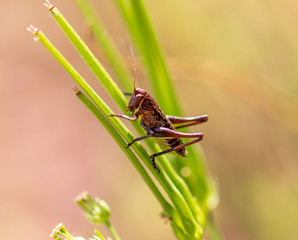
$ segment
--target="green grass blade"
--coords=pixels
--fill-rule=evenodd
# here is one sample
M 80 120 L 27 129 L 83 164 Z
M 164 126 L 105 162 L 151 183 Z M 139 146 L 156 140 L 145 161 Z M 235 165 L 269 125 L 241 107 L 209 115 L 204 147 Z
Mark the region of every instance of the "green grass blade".
M 165 61 L 152 26 L 149 19 L 147 12 L 143 3 L 143 1 L 121 0 L 115 0 L 123 16 L 132 36 L 146 63 L 150 77 L 150 81 L 151 81 L 160 105 L 167 114 L 174 114 L 179 116 L 182 112 L 178 100 L 179 98 L 166 66 Z M 201 148 L 190 146 L 188 148 L 188 160 L 186 164 L 192 173 L 186 180 L 192 191 L 193 195 L 197 197 L 198 201 L 203 208 L 208 210 L 209 207 L 207 202 L 210 197 L 215 198 L 216 196 L 210 196 L 211 192 L 209 191 L 210 185 L 209 181 L 210 177 L 207 173 L 204 164 L 204 156 Z M 181 159 L 177 158 L 178 165 Z
M 216 205 L 218 201 L 217 191 L 213 180 L 206 171 L 203 161 L 204 157 L 202 151 L 192 147 L 188 148 L 189 156 L 186 166 L 192 171 L 188 177 L 180 177 L 176 172 L 166 156 L 157 157 L 163 171 L 158 175 L 153 168 L 148 153 L 140 143 L 136 142 L 130 149 L 126 149 L 127 143 L 135 138 L 122 122 L 117 118 L 107 117 L 112 111 L 67 61 L 59 52 L 55 57 L 62 65 L 67 62 L 64 66 L 66 70 L 86 93 L 88 97 L 79 91 L 78 97 L 106 128 L 139 172 L 162 206 L 165 212 L 173 218 L 172 227 L 179 239 L 193 239 L 201 239 L 206 222 L 206 216 Z M 120 10 L 127 24 L 139 52 L 144 58 L 144 62 L 158 101 L 161 107 L 167 114 L 176 115 L 181 115 L 181 110 L 175 89 L 165 63 L 163 55 L 152 27 L 146 10 L 142 0 L 135 1 L 129 0 L 116 0 Z M 75 47 L 120 108 L 124 113 L 127 104 L 127 100 L 120 89 L 107 72 L 63 16 L 60 11 L 47 1 L 46 5 L 57 22 Z M 131 90 L 132 82 L 130 75 L 126 68 L 122 58 L 117 50 L 110 37 L 104 35 L 105 30 L 90 4 L 87 0 L 76 0 L 76 1 L 86 19 L 87 18 L 95 38 L 103 48 L 107 58 L 112 65 L 125 91 Z M 142 165 L 138 160 L 137 156 L 143 161 L 167 193 L 173 205 L 166 201 Z M 32 27 L 31 28 L 52 54 L 55 49 L 42 33 Z M 149 138 L 146 142 L 152 152 L 157 152 L 161 149 Z M 214 239 L 220 239 L 221 235 L 215 224 L 211 221 Z M 138 123 L 132 123 L 140 134 L 145 133 Z
M 122 57 L 109 34 L 108 34 L 99 18 L 91 4 L 89 0 L 75 0 L 76 3 L 80 10 L 96 41 L 103 51 L 106 57 L 120 82 L 122 87 L 125 92 L 132 92 L 133 88 L 133 80 L 131 74 L 127 69 L 124 63 L 123 57 Z
M 103 101 L 72 66 L 53 45 L 46 37 L 42 32 L 35 28 L 34 29 L 34 33 L 40 41 L 56 59 L 71 76 L 83 90 L 87 93 L 88 97 L 100 107 L 101 111 L 98 110 L 90 100 L 86 98 L 84 94 L 79 94 L 79 98 L 84 99 L 84 102 L 89 109 L 94 113 L 96 113 L 95 116 L 101 121 L 103 125 L 115 140 L 126 155 L 127 154 L 129 158 L 147 184 L 154 194 L 159 201 L 165 211 L 169 214 L 173 214 L 173 209 L 169 204 L 164 198 L 145 170 L 131 150 L 132 149 L 126 149 L 127 145 L 125 141 L 119 133 L 120 132 L 126 131 L 126 139 L 129 135 L 132 140 L 134 137 L 119 120 L 117 124 L 112 125 L 107 117 L 107 115 L 112 112 L 107 105 Z M 139 146 L 138 149 L 143 152 L 143 156 L 147 152 Z M 117 121 L 119 119 L 113 119 Z
M 144 154 L 143 148 L 139 151 L 138 147 L 141 144 L 137 143 L 133 145 L 134 150 L 143 157 L 145 163 L 167 192 L 173 203 L 181 215 L 185 218 L 194 221 L 194 227 L 198 233 L 202 231 L 196 226 L 197 218 L 194 212 L 196 208 L 189 206 L 194 206 L 195 203 L 187 186 L 181 178 L 176 173 L 165 156 L 160 156 L 160 163 L 164 170 L 168 176 L 161 174 L 157 174 L 148 161 L 148 154 Z M 79 52 L 110 94 L 122 110 L 125 110 L 126 100 L 118 87 L 113 81 L 96 58 L 94 56 L 85 44 L 56 7 L 55 7 L 50 9 L 54 18 Z M 155 144 L 152 144 L 152 141 L 147 141 L 150 148 L 157 152 L 161 150 Z M 114 124 L 119 124 L 119 120 L 113 117 L 110 121 Z M 127 129 L 120 125 L 122 135 L 127 133 Z M 143 131 L 140 125 L 133 124 L 138 130 L 141 134 Z M 130 136 L 128 142 L 132 141 Z M 204 219 L 202 215 L 200 219 Z M 107 115 L 112 112 L 108 112 Z
M 122 92 L 114 81 L 113 81 L 108 73 L 100 63 L 98 60 L 83 41 L 72 27 L 57 8 L 52 5 L 49 5 L 49 9 L 53 17 L 64 32 L 67 36 L 73 45 L 77 50 L 97 77 L 108 92 L 119 106 L 121 110 L 125 112 L 127 101 L 125 97 Z
M 116 2 L 124 18 L 130 32 L 143 57 L 147 67 L 153 87 L 156 92 L 158 102 L 162 108 L 167 114 L 173 113 L 179 116 L 182 112 L 177 101 L 177 95 L 173 84 L 168 73 L 163 56 L 159 47 L 158 43 L 142 1 L 116 0 Z M 186 163 L 192 171 L 193 174 L 186 180 L 192 189 L 192 193 L 199 198 L 199 201 L 205 209 L 205 204 L 204 202 L 209 194 L 208 190 L 208 186 L 205 175 L 206 171 L 202 163 L 203 161 L 202 154 L 195 153 L 191 146 L 188 148 L 189 155 L 188 159 L 192 159 Z M 194 214 L 203 219 L 205 218 L 203 212 L 197 207 L 188 191 L 183 192 L 183 193 Z M 180 157 L 176 159 L 180 162 Z M 194 185 L 191 183 L 197 183 Z
M 144 60 L 153 88 L 154 93 L 162 109 L 170 115 L 181 115 L 181 110 L 177 95 L 173 85 L 158 43 L 147 14 L 144 8 L 142 1 L 115 0 L 120 11 L 125 20 L 127 26 L 130 32 L 136 46 Z
M 45 46 L 53 55 L 57 60 L 74 79 L 78 84 L 87 94 L 90 99 L 99 107 L 104 116 L 106 116 L 112 112 L 110 109 L 85 81 L 81 77 L 76 71 L 57 50 L 49 41 L 41 31 L 34 31 L 34 33 Z M 180 215 L 190 219 L 193 217 L 189 213 L 189 209 L 184 199 L 180 193 L 171 182 L 165 174 L 159 174 L 155 172 L 150 162 L 148 154 L 141 144 L 135 143 L 132 147 L 135 152 L 141 157 L 149 169 L 151 168 L 152 172 L 163 187 L 165 189 Z M 119 119 L 115 118 L 109 118 L 112 124 L 127 142 L 131 141 L 134 137 L 127 128 L 123 125 Z M 161 201 L 161 205 L 166 213 L 173 218 L 177 225 L 182 225 L 179 227 L 182 227 L 183 222 L 170 205 L 166 201 Z M 198 226 L 194 225 L 194 227 L 200 235 L 202 231 Z M 157 195 L 157 192 L 149 186 L 153 193 Z M 140 176 L 144 178 L 144 174 Z M 161 200 L 160 196 L 157 200 Z

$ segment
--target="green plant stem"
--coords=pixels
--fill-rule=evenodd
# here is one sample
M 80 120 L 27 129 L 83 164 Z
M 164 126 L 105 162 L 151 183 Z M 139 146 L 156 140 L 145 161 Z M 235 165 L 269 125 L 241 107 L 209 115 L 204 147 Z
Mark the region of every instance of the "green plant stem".
M 218 200 L 214 181 L 207 173 L 203 163 L 204 158 L 201 150 L 197 152 L 190 146 L 188 166 L 192 173 L 189 177 L 182 178 L 176 172 L 166 156 L 159 156 L 158 161 L 163 171 L 158 175 L 151 163 L 148 153 L 138 141 L 131 148 L 126 149 L 127 143 L 135 138 L 122 122 L 117 118 L 107 117 L 112 111 L 46 38 L 42 33 L 37 31 L 36 34 L 43 43 L 84 91 L 88 97 L 78 90 L 77 94 L 79 98 L 106 128 L 117 143 L 133 164 L 160 203 L 164 210 L 172 219 L 171 225 L 178 239 L 201 239 L 206 222 L 206 215 L 210 215 L 207 219 L 212 239 L 219 240 L 224 239 L 209 212 L 215 207 Z M 142 55 L 158 100 L 163 110 L 168 114 L 181 115 L 181 110 L 175 89 L 173 85 L 160 48 L 142 0 L 135 1 L 129 0 L 116 0 L 139 51 Z M 89 66 L 120 108 L 124 113 L 127 103 L 126 98 L 113 80 L 74 30 L 62 15 L 58 9 L 49 4 L 46 4 L 57 22 Z M 132 84 L 129 74 L 117 49 L 109 36 L 104 36 L 105 29 L 87 0 L 75 0 L 88 22 L 95 38 L 100 44 L 113 67 L 125 90 L 129 90 Z M 143 161 L 167 193 L 173 205 L 166 200 L 139 161 L 137 156 Z M 161 151 L 151 139 L 145 140 L 152 152 Z M 144 133 L 143 128 L 137 122 L 132 123 L 140 134 Z M 113 227 L 108 223 L 110 231 L 114 231 Z M 117 233 L 115 239 L 119 239 Z
M 105 240 L 101 233 L 96 229 L 94 231 L 96 235 L 97 236 L 93 236 L 96 237 L 96 240 L 100 240 L 98 239 L 103 240 Z M 94 239 L 90 239 L 88 240 L 92 240 Z
M 127 0 L 115 0 L 128 28 L 135 43 L 142 55 L 147 66 L 151 82 L 159 103 L 164 111 L 168 114 L 174 114 L 180 117 L 182 112 L 180 105 L 179 98 L 166 66 L 164 58 L 151 24 L 145 7 L 142 0 L 137 1 Z M 204 155 L 201 148 L 195 148 L 195 146 L 189 146 L 188 149 L 188 160 L 186 163 L 189 167 L 192 173 L 185 179 L 193 194 L 196 198 L 201 207 L 205 212 L 209 211 L 211 206 L 208 206 L 209 198 L 212 193 L 209 191 L 210 183 L 207 181 L 211 178 L 206 174 L 206 170 L 204 164 Z M 191 205 L 195 204 L 188 200 L 186 201 Z M 178 165 L 181 161 L 177 158 Z M 216 196 L 211 196 L 212 198 L 216 198 Z
M 155 95 L 162 109 L 169 114 L 181 116 L 180 102 L 178 100 L 176 92 L 173 85 L 158 43 L 147 13 L 141 0 L 136 1 L 128 0 L 115 0 L 119 9 L 134 40 L 135 44 L 140 52 L 148 69 L 148 73 L 152 84 Z
M 153 169 L 147 153 L 144 150 L 139 143 L 134 143 L 132 147 L 143 160 L 148 167 L 164 188 L 168 194 L 178 211 L 184 218 L 188 219 L 192 222 L 197 222 L 198 219 L 194 211 L 197 211 L 198 207 L 189 207 L 196 205 L 187 186 L 174 170 L 167 160 L 165 156 L 160 156 L 160 163 L 168 176 L 161 174 L 156 174 L 155 168 Z M 127 102 L 121 91 L 88 48 L 56 7 L 51 11 L 54 18 L 63 30 L 78 51 L 85 60 L 91 69 L 102 83 L 103 85 L 123 111 L 125 111 Z M 121 124 L 117 118 L 110 118 L 112 123 L 119 126 L 121 135 L 123 136 L 127 136 L 126 140 L 130 142 L 134 139 L 125 126 Z M 154 144 L 149 144 L 150 149 L 157 151 L 161 150 Z M 202 233 L 202 229 L 194 223 L 193 226 L 200 235 Z M 140 132 L 144 132 L 139 125 L 133 124 Z M 111 113 L 111 111 L 106 113 L 107 115 Z M 203 215 L 200 219 L 204 219 Z
M 76 95 L 79 97 L 79 98 L 100 121 L 107 130 L 113 137 L 120 147 L 126 154 L 130 159 L 134 159 L 136 155 L 133 155 L 131 150 L 129 149 L 125 151 L 126 147 L 126 144 L 115 129 L 113 127 L 110 123 L 111 122 L 105 122 L 108 120 L 101 113 L 93 103 L 82 93 Z M 146 173 L 143 173 L 143 169 L 141 165 L 140 167 L 138 161 L 132 161 L 132 162 L 139 172 L 141 169 L 141 175 L 145 175 L 146 176 L 145 181 L 150 187 L 154 194 L 157 198 L 161 204 L 164 210 L 167 214 L 172 217 L 177 226 L 181 226 L 182 224 L 180 218 L 177 214 L 177 213 L 170 204 L 166 202 L 166 201 L 160 193 L 150 178 Z
M 120 238 L 117 233 L 115 229 L 111 223 L 109 222 L 107 222 L 106 225 L 108 228 L 113 238 L 113 240 L 120 240 Z
M 77 95 L 78 97 L 87 107 L 101 123 L 106 129 L 110 134 L 119 146 L 121 149 L 128 157 L 131 161 L 134 166 L 138 171 L 145 181 L 154 194 L 155 196 L 159 201 L 165 211 L 169 214 L 173 214 L 175 215 L 173 208 L 165 199 L 160 192 L 152 180 L 138 160 L 135 155 L 130 149 L 126 149 L 127 144 L 126 143 L 118 132 L 112 125 L 108 119 L 105 116 L 82 92 L 78 91 L 77 90 Z
M 40 40 L 45 46 L 53 55 L 57 60 L 73 78 L 78 84 L 88 95 L 97 106 L 99 106 L 104 116 L 107 116 L 111 111 L 108 107 L 91 88 L 81 77 L 76 71 L 57 50 L 50 42 L 40 30 L 37 35 Z M 156 187 L 144 169 L 142 169 L 140 164 L 133 160 L 133 164 L 139 172 L 144 180 L 148 185 L 151 190 L 157 198 L 162 206 L 165 212 L 176 222 L 177 226 L 182 227 L 183 222 L 170 205 L 164 199 L 161 195 Z M 180 215 L 184 216 L 183 210 L 187 209 L 187 204 L 185 209 L 184 207 L 185 203 L 184 204 L 183 197 L 181 200 L 179 193 L 170 183 L 168 183 L 166 179 L 162 178 L 163 174 L 157 174 L 161 183 L 163 187 L 169 191 L 171 190 L 173 194 L 170 194 L 171 200 L 175 203 Z M 117 132 L 123 132 L 124 128 L 125 137 L 130 139 L 134 139 L 134 137 L 125 127 L 118 119 L 114 119 L 115 122 L 113 124 Z M 142 146 L 138 142 L 133 147 L 135 151 L 139 155 L 144 159 L 149 158 L 148 154 Z M 125 153 L 130 155 L 130 150 L 125 149 L 127 143 L 123 142 L 121 147 L 124 152 Z M 149 162 L 148 168 L 152 167 Z M 104 126 L 108 126 L 105 123 Z
M 131 75 L 124 64 L 124 61 L 113 41 L 109 34 L 108 34 L 98 16 L 92 6 L 89 0 L 75 0 L 76 3 L 85 19 L 86 22 L 90 29 L 98 44 L 102 49 L 108 60 L 110 64 L 121 84 L 126 92 L 131 92 L 133 88 L 133 83 Z
M 122 92 L 117 85 L 111 78 L 107 71 L 103 67 L 94 55 L 68 22 L 64 17 L 60 11 L 55 7 L 50 11 L 53 17 L 67 36 L 73 45 L 77 50 L 97 77 L 101 82 L 110 95 L 111 95 L 115 102 L 117 102 L 121 110 L 124 111 L 126 110 L 127 101 L 125 97 Z
M 111 125 L 110 121 L 106 118 L 107 114 L 105 114 L 101 111 L 97 110 L 96 116 L 102 123 L 110 133 L 115 140 L 123 151 L 127 155 L 142 177 L 156 197 L 162 206 L 165 211 L 169 214 L 174 214 L 173 209 L 170 205 L 164 198 L 150 177 L 145 170 L 136 157 L 130 149 L 126 149 L 126 143 L 116 129 Z M 58 61 L 77 83 L 88 95 L 92 100 L 106 112 L 112 112 L 109 108 L 104 102 L 94 91 L 79 74 L 72 66 L 62 55 L 52 44 L 41 31 L 37 32 L 40 41 Z M 88 108 L 92 110 L 92 112 L 95 111 L 95 107 L 91 101 L 87 101 L 83 94 L 78 95 L 86 100 Z
M 208 219 L 208 232 L 209 232 L 212 239 L 215 240 L 224 240 L 225 238 L 224 239 L 223 235 L 218 227 L 212 214 L 213 213 L 209 214 Z
M 176 91 L 166 67 L 163 55 L 152 27 L 146 10 L 142 1 L 120 0 L 115 0 L 121 13 L 132 36 L 146 63 L 152 84 L 159 103 L 164 111 L 169 114 L 181 115 L 181 110 Z M 189 160 L 187 163 L 193 174 L 189 176 L 190 181 L 188 181 L 190 187 L 196 191 L 192 191 L 199 201 L 205 207 L 204 201 L 206 200 L 207 192 L 207 183 L 205 173 L 206 172 L 202 163 L 202 155 L 194 151 L 190 145 L 189 150 Z M 205 221 L 202 210 L 198 207 L 191 194 L 188 187 L 184 182 L 185 181 L 174 177 L 173 181 L 182 194 L 185 198 L 194 216 L 202 218 L 199 222 L 204 225 Z M 192 186 L 191 182 L 195 182 L 198 186 Z M 166 166 L 167 169 L 173 169 L 169 166 Z M 177 175 L 175 171 L 173 175 Z M 202 191 L 197 191 L 199 188 Z

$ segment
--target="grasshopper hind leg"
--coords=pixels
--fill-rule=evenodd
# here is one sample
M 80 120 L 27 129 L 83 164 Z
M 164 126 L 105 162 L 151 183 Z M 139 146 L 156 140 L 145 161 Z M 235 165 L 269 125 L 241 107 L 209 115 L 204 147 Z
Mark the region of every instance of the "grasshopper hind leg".
M 155 158 L 152 154 L 150 157 L 152 159 L 152 163 L 153 167 L 157 172 L 158 173 L 160 173 L 160 169 L 156 166 Z

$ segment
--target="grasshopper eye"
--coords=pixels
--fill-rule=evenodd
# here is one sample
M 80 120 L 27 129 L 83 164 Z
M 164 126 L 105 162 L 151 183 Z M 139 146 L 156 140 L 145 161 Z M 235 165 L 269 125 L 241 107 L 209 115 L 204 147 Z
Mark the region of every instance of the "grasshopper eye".
M 138 107 L 139 109 L 140 102 L 141 104 L 143 97 L 144 99 L 144 96 L 140 94 L 136 94 L 138 95 L 132 95 L 132 96 L 129 102 L 128 108 L 129 112 L 133 113 Z
M 134 101 L 138 104 L 139 104 L 139 102 L 145 97 L 143 95 L 139 94 L 138 93 L 135 97 Z

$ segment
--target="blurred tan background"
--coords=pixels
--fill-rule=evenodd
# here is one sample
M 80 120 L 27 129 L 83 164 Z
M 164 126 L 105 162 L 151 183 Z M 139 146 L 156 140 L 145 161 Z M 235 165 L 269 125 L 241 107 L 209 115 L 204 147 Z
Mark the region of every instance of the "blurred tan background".
M 215 212 L 218 223 L 227 239 L 246 240 L 250 239 L 263 240 L 297 239 L 298 213 L 298 178 L 297 171 L 298 149 L 298 66 L 298 39 L 297 20 L 298 2 L 290 0 L 278 1 L 225 1 L 215 0 L 163 1 L 152 0 L 145 1 L 162 45 L 187 116 L 208 113 L 210 121 L 203 125 L 194 127 L 192 131 L 201 131 L 206 135 L 202 144 L 205 151 L 208 167 L 218 182 L 222 201 Z M 112 209 L 112 221 L 123 239 L 174 239 L 169 226 L 159 216 L 161 209 L 132 166 L 100 124 L 76 98 L 72 90 L 75 83 L 39 42 L 35 42 L 25 28 L 30 24 L 39 27 L 63 53 L 107 102 L 111 101 L 51 18 L 42 1 L 1 1 L 0 75 L 1 85 L 0 91 L 1 117 L 0 134 L 0 238 L 13 240 L 20 239 L 49 239 L 49 234 L 58 223 L 63 222 L 73 235 L 91 236 L 94 227 L 85 220 L 72 198 L 85 189 L 93 196 L 99 196 L 107 201 Z M 99 14 L 124 55 L 127 54 L 128 36 L 112 0 L 94 1 Z M 96 48 L 73 1 L 56 1 L 54 2 L 102 60 L 101 50 Z M 140 77 L 139 83 L 141 87 L 147 86 L 146 79 Z M 109 234 L 104 227 L 98 229 L 105 235 Z

